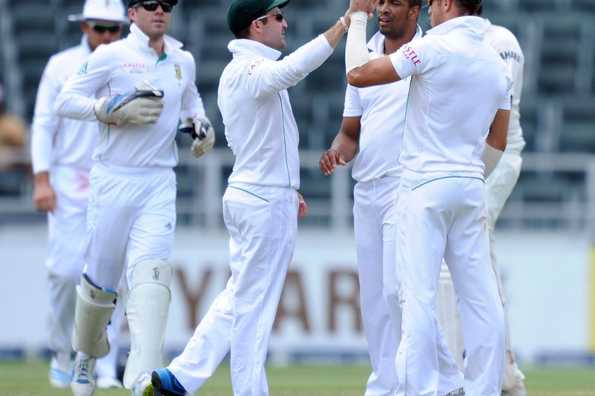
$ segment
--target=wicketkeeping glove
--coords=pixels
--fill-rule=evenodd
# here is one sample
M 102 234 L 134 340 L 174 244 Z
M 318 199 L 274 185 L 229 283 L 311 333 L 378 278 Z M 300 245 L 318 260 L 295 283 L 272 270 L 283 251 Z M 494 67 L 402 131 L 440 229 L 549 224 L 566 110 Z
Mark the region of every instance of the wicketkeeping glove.
M 191 134 L 193 141 L 191 148 L 192 153 L 197 159 L 213 148 L 215 141 L 215 132 L 210 121 L 205 117 L 198 116 L 193 119 L 187 119 L 182 125 L 179 132 Z
M 119 126 L 126 125 L 140 125 L 157 123 L 163 107 L 162 99 L 164 94 L 161 90 L 143 89 L 138 88 L 132 93 L 100 98 L 96 103 L 94 107 L 95 114 L 98 120 L 107 124 L 111 124 Z

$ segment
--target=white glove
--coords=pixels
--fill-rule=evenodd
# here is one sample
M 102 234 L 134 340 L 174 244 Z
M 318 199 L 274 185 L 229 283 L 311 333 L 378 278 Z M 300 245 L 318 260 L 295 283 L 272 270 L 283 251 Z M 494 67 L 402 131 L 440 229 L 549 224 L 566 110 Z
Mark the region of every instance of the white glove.
M 163 91 L 137 88 L 133 93 L 100 98 L 95 104 L 94 108 L 95 114 L 97 119 L 102 122 L 119 126 L 126 125 L 140 125 L 156 123 L 160 116 L 163 106 Z
M 191 148 L 192 153 L 194 157 L 198 158 L 200 157 L 212 149 L 215 143 L 215 132 L 210 121 L 205 117 L 198 116 L 191 120 L 193 126 L 193 130 L 191 134 L 193 141 Z

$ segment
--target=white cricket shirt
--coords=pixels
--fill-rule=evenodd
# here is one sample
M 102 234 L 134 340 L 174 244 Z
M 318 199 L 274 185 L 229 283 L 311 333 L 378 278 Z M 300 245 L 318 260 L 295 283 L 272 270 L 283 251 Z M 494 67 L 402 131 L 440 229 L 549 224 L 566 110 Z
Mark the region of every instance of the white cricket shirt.
M 404 169 L 416 172 L 434 172 L 467 174 L 483 178 L 484 164 L 481 158 L 485 145 L 485 139 L 498 108 L 510 110 L 510 80 L 507 76 L 505 67 L 495 51 L 484 42 L 484 36 L 490 25 L 486 20 L 471 15 L 451 19 L 428 31 L 426 36 L 401 47 L 398 51 L 389 56 L 398 75 L 402 78 L 412 76 L 400 162 Z
M 292 111 L 287 89 L 295 85 L 323 63 L 332 54 L 333 49 L 322 34 L 278 62 L 281 52 L 256 41 L 245 39 L 232 40 L 227 47 L 234 57 L 225 68 L 220 79 L 218 91 L 218 104 L 223 120 L 227 142 L 235 157 L 235 161 L 232 173 L 229 178 L 229 185 L 244 184 L 266 186 L 300 188 L 300 169 L 298 147 L 299 140 L 298 129 Z
M 343 117 L 361 117 L 360 122 L 359 150 L 353 161 L 352 176 L 357 182 L 365 182 L 387 176 L 400 176 L 399 157 L 405 123 L 405 115 L 410 79 L 407 78 L 393 83 L 363 88 L 357 88 L 351 85 L 347 85 Z M 367 42 L 371 60 L 384 56 L 384 35 L 379 31 Z M 420 38 L 423 34 L 419 26 L 414 39 Z
M 486 40 L 498 53 L 504 62 L 512 79 L 512 107 L 510 117 L 506 152 L 510 152 L 520 154 L 525 145 L 525 142 L 520 122 L 520 103 L 522 94 L 523 82 L 524 55 L 518 41 L 511 31 L 501 26 L 492 25 L 491 23 L 486 35 Z
M 49 171 L 54 166 L 68 166 L 84 170 L 89 170 L 91 166 L 91 155 L 97 144 L 99 130 L 96 122 L 74 120 L 60 117 L 54 112 L 54 105 L 57 97 L 67 79 L 76 73 L 88 57 L 91 52 L 86 36 L 84 36 L 80 45 L 68 49 L 51 56 L 45 68 L 38 89 L 32 126 L 31 150 L 33 169 L 34 173 Z
M 93 160 L 112 165 L 132 167 L 173 167 L 178 163 L 177 148 L 174 140 L 179 120 L 197 115 L 204 116 L 204 108 L 195 84 L 196 68 L 194 58 L 189 52 L 181 50 L 181 43 L 168 36 L 165 37 L 165 53 L 160 57 L 149 45 L 149 38 L 133 23 L 126 39 L 98 47 L 90 56 L 77 75 L 68 80 L 57 100 L 56 108 L 59 115 L 82 120 L 96 120 L 93 108 L 97 97 L 129 93 L 146 81 L 156 88 L 164 91 L 164 108 L 156 124 L 118 127 L 100 123 L 100 140 L 93 156 Z

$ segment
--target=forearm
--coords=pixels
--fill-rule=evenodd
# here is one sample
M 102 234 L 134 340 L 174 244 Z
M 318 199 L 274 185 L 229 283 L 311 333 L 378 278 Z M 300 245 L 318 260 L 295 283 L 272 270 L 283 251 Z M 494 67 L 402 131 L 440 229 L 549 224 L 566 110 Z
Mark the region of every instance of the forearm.
M 53 138 L 52 134 L 41 128 L 35 119 L 32 127 L 31 150 L 31 156 L 33 169 L 33 173 L 36 174 L 43 171 L 48 171 L 51 165 L 52 156 Z
M 357 12 L 351 15 L 351 22 L 348 33 L 345 53 L 346 71 L 348 73 L 352 70 L 367 63 L 369 59 L 366 43 L 366 37 L 367 15 L 363 12 Z
M 95 121 L 97 120 L 94 109 L 96 101 L 95 97 L 90 97 L 70 91 L 62 91 L 56 100 L 55 110 L 58 115 L 62 117 L 88 121 Z
M 352 137 L 348 135 L 341 130 L 337 135 L 333 141 L 330 149 L 338 151 L 346 162 L 350 162 L 355 156 L 357 152 L 358 148 L 358 142 Z
M 281 69 L 279 75 L 281 80 L 285 80 L 288 82 L 282 85 L 287 85 L 287 88 L 296 84 L 311 72 L 319 67 L 332 55 L 334 48 L 325 36 L 321 35 L 305 44 L 289 55 L 281 61 L 277 63 Z
M 323 34 L 331 46 L 333 48 L 337 48 L 336 47 L 343 36 L 346 32 L 346 30 L 349 26 L 350 20 L 350 16 L 345 16 L 340 19 L 330 28 Z
M 36 172 L 34 175 L 34 183 L 37 185 L 43 184 L 44 185 L 49 185 L 49 172 L 47 171 L 39 171 L 41 172 Z

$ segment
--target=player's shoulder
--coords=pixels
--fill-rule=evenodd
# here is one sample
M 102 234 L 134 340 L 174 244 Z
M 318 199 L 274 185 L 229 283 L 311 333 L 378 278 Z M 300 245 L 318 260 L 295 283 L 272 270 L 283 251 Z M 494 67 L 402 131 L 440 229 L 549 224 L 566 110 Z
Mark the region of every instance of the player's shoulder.
M 63 50 L 51 56 L 48 62 L 48 68 L 55 68 L 59 69 L 71 64 L 75 61 L 77 63 L 81 61 L 89 55 L 89 51 L 82 45 L 78 45 Z
M 509 29 L 503 26 L 492 24 L 486 34 L 486 38 L 501 56 L 505 56 L 523 58 L 523 53 L 517 38 Z
M 126 40 L 121 39 L 114 42 L 106 44 L 102 44 L 97 47 L 91 56 L 95 59 L 100 60 L 111 60 L 126 56 L 129 54 L 129 49 L 126 44 Z
M 175 52 L 175 56 L 178 58 L 181 63 L 188 67 L 195 67 L 196 65 L 195 59 L 193 55 L 190 51 L 185 50 L 181 48 L 178 48 Z

